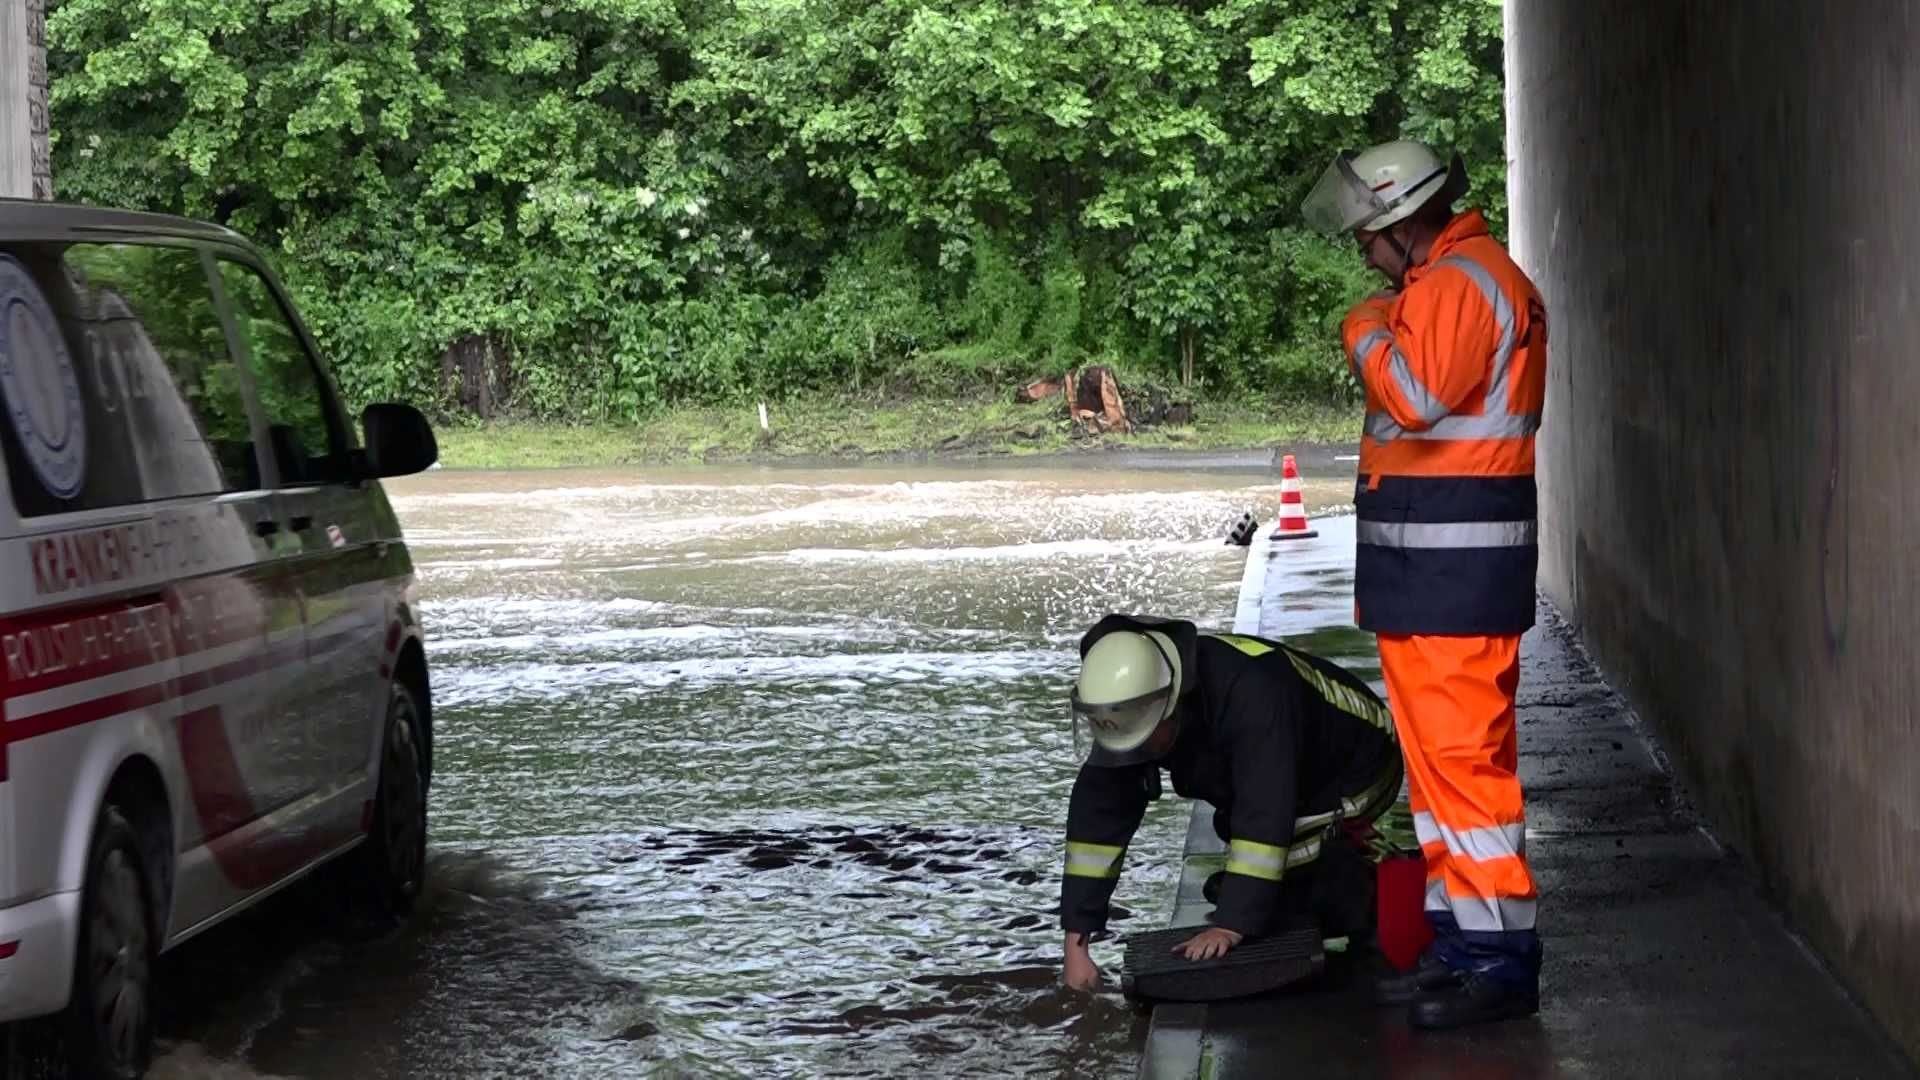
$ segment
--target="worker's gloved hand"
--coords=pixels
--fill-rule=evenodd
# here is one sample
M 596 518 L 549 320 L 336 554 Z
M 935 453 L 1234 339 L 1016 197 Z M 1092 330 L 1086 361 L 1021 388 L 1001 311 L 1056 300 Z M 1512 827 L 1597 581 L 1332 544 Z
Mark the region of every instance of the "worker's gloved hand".
M 1367 299 L 1367 303 L 1378 304 L 1391 304 L 1399 297 L 1399 289 L 1389 287 L 1372 293 Z
M 1064 981 L 1069 988 L 1079 991 L 1092 991 L 1099 986 L 1101 979 L 1100 970 L 1091 958 L 1086 935 L 1069 931 L 1066 936 L 1064 951 Z
M 1229 950 L 1241 942 L 1243 936 L 1235 931 L 1221 927 L 1210 927 L 1181 944 L 1174 947 L 1173 951 L 1191 960 L 1206 960 L 1225 955 Z

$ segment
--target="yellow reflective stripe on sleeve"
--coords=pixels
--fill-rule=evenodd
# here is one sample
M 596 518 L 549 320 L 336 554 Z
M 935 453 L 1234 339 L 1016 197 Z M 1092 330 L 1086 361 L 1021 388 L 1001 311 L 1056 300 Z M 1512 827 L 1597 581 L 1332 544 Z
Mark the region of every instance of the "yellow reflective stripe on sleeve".
M 1328 677 L 1303 656 L 1289 648 L 1284 650 L 1296 670 L 1316 691 L 1323 699 L 1342 711 L 1367 721 L 1392 736 L 1394 732 L 1391 712 L 1376 699 L 1342 682 Z M 1251 657 L 1257 657 L 1273 652 L 1275 646 L 1244 635 L 1218 634 L 1212 636 Z
M 1260 656 L 1273 651 L 1273 646 L 1251 638 L 1240 635 L 1228 634 L 1213 635 L 1213 636 L 1249 656 Z
M 1281 879 L 1287 864 L 1288 852 L 1286 848 L 1236 839 L 1230 842 L 1225 870 L 1229 873 L 1236 873 L 1265 880 L 1276 881 Z
M 1316 860 L 1321 853 L 1328 830 L 1323 828 L 1288 848 L 1242 840 L 1230 841 L 1225 871 L 1229 872 L 1270 881 L 1280 881 L 1286 870 L 1299 868 Z
M 1296 670 L 1316 691 L 1321 697 L 1336 708 L 1366 721 L 1385 732 L 1391 737 L 1394 733 L 1392 715 L 1389 709 L 1375 699 L 1342 682 L 1329 678 L 1308 660 L 1289 650 L 1288 656 Z
M 1097 844 L 1069 841 L 1066 846 L 1065 875 L 1101 879 L 1109 879 L 1119 877 L 1124 846 Z

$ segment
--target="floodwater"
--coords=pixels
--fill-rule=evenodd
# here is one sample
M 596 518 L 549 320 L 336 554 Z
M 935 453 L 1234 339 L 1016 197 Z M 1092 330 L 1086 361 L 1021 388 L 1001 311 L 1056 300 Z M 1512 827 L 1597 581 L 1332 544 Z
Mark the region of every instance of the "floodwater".
M 430 649 L 436 727 L 429 894 L 409 928 L 375 939 L 347 924 L 322 880 L 184 948 L 171 960 L 159 1076 L 312 1077 L 1130 1075 L 1147 1019 L 1113 989 L 1089 999 L 1058 988 L 1057 866 L 1074 761 L 1064 702 L 1080 632 L 1109 610 L 1189 616 L 1214 630 L 1230 627 L 1245 553 L 1222 539 L 1243 508 L 1272 518 L 1278 483 L 1265 472 L 1051 466 L 429 474 L 389 486 L 413 546 Z M 1306 572 L 1286 628 L 1363 667 L 1366 646 L 1349 632 L 1351 528 L 1323 515 L 1351 497 L 1348 468 L 1307 488 L 1323 537 L 1301 548 Z M 1156 804 L 1129 854 L 1114 929 L 1157 929 L 1167 915 L 1187 805 L 1172 796 Z M 1119 965 L 1116 941 L 1095 946 L 1111 981 Z

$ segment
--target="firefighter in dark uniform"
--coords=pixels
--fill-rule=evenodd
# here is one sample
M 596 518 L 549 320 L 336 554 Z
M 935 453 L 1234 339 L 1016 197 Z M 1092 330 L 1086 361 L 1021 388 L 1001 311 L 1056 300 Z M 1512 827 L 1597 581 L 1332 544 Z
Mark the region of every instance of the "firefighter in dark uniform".
M 1214 805 L 1214 828 L 1228 845 L 1226 867 L 1207 882 L 1212 924 L 1175 949 L 1193 960 L 1222 956 L 1242 941 L 1313 917 L 1327 935 L 1367 935 L 1372 929 L 1372 870 L 1354 837 L 1355 826 L 1372 824 L 1396 799 L 1403 776 L 1389 710 L 1364 682 L 1336 665 L 1278 642 L 1240 635 L 1200 634 L 1192 622 L 1111 614 L 1090 629 L 1080 642 L 1082 666 L 1072 699 L 1077 744 L 1090 743 L 1070 797 L 1061 911 L 1065 940 L 1065 982 L 1079 990 L 1096 987 L 1101 977 L 1088 952 L 1088 939 L 1103 930 L 1126 848 L 1167 772 L 1176 793 Z

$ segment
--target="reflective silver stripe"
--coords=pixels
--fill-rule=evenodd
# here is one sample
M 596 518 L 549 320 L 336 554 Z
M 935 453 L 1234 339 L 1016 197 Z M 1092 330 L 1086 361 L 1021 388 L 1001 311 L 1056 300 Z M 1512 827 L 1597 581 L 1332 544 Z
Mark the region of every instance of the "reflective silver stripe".
M 1431 425 L 1450 413 L 1445 403 L 1431 392 L 1412 372 L 1410 363 L 1401 351 L 1395 348 L 1390 351 L 1390 370 L 1398 389 L 1423 424 Z
M 1525 827 L 1523 823 L 1501 826 L 1491 826 L 1455 831 L 1444 825 L 1437 825 L 1439 834 L 1451 855 L 1477 862 L 1525 854 Z
M 1404 433 L 1410 438 L 1432 440 L 1482 440 L 1517 439 L 1533 436 L 1540 426 L 1540 417 L 1536 414 L 1517 414 L 1495 413 L 1489 408 L 1488 413 L 1481 415 L 1448 415 L 1422 431 Z
M 1356 523 L 1356 539 L 1359 544 L 1402 549 L 1461 549 L 1529 546 L 1537 542 L 1537 523 L 1533 521 L 1508 521 L 1429 523 L 1384 522 L 1363 520 Z
M 1364 388 L 1365 384 L 1364 373 L 1365 358 L 1372 349 L 1383 342 L 1391 342 L 1392 336 L 1390 332 L 1382 327 L 1365 334 L 1356 344 L 1352 352 L 1348 354 L 1350 368 L 1355 379 Z
M 1384 443 L 1400 438 L 1437 441 L 1456 440 L 1497 440 L 1526 438 L 1536 434 L 1542 420 L 1538 414 L 1446 415 L 1421 431 L 1408 431 L 1401 427 L 1385 412 L 1373 412 L 1366 415 L 1365 431 L 1368 436 Z
M 1370 412 L 1365 415 L 1364 426 L 1364 434 L 1380 442 L 1390 442 L 1407 433 L 1385 412 Z
M 1398 752 L 1390 755 L 1380 774 L 1370 786 L 1357 795 L 1342 800 L 1347 817 L 1375 820 L 1397 795 L 1404 780 L 1404 759 Z M 1390 713 L 1387 718 L 1386 731 L 1390 738 L 1394 735 Z
M 1503 898 L 1494 900 L 1470 897 L 1450 897 L 1449 905 L 1457 923 L 1462 931 L 1489 932 L 1534 930 L 1536 926 L 1537 900 L 1531 899 Z
M 1325 827 L 1340 819 L 1342 814 L 1338 812 L 1328 812 L 1305 817 L 1297 818 L 1294 824 L 1294 828 L 1296 835 L 1313 829 Z
M 1389 786 L 1396 792 L 1402 778 L 1399 768 L 1391 769 L 1371 786 L 1355 796 L 1342 797 L 1342 814 L 1347 817 L 1360 817 L 1376 802 L 1388 793 Z
M 1289 869 L 1296 868 L 1317 859 L 1321 851 L 1323 835 L 1317 834 L 1308 840 L 1288 848 L 1286 865 Z
M 1449 898 L 1446 892 L 1443 878 L 1429 878 L 1425 895 L 1424 910 L 1429 911 L 1451 911 Z
M 1439 260 L 1436 266 L 1452 266 L 1464 272 L 1476 285 L 1491 308 L 1499 334 L 1485 399 L 1484 412 L 1489 415 L 1508 413 L 1510 360 L 1515 347 L 1516 319 L 1513 305 L 1490 272 L 1468 256 L 1461 254 L 1451 254 Z
M 1443 839 L 1436 820 L 1430 812 L 1417 812 L 1412 815 L 1416 838 L 1422 845 Z
M 1296 819 L 1294 826 L 1295 835 L 1303 835 L 1312 830 L 1325 827 L 1341 820 L 1360 818 L 1379 800 L 1390 793 L 1396 793 L 1403 777 L 1396 761 L 1383 775 L 1360 793 L 1342 797 L 1340 809 Z
M 1534 436 L 1540 425 L 1539 414 L 1510 414 L 1511 359 L 1518 342 L 1515 307 L 1489 271 L 1466 255 L 1452 254 L 1441 259 L 1435 266 L 1452 266 L 1462 271 L 1476 285 L 1492 311 L 1498 334 L 1481 415 L 1428 414 L 1422 403 L 1433 399 L 1407 369 L 1407 379 L 1399 381 L 1400 369 L 1395 372 L 1400 388 L 1428 426 L 1421 431 L 1407 431 L 1384 413 L 1369 413 L 1365 422 L 1365 434 L 1383 444 L 1402 437 L 1425 440 L 1494 440 L 1519 439 Z M 1424 397 L 1416 396 L 1409 387 L 1417 389 Z

